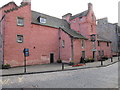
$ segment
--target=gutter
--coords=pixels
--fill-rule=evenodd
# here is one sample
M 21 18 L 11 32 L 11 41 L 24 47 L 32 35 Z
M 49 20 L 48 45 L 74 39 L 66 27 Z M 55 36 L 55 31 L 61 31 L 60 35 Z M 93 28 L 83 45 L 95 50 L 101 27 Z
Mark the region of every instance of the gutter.
M 2 24 L 1 24 L 5 17 L 5 15 L 3 15 L 0 21 L 0 25 L 1 27 L 0 28 L 2 33 L 1 33 L 2 45 L 2 64 L 4 64 L 4 39 L 3 41 L 4 37 L 3 39 L 4 34 L 2 28 Z

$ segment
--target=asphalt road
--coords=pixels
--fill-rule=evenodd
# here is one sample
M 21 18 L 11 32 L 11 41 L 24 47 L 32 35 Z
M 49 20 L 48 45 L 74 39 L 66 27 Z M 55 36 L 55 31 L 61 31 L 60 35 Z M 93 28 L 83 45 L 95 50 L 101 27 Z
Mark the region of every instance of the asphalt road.
M 118 88 L 118 63 L 115 63 L 115 64 L 105 67 L 96 68 L 84 69 L 69 71 L 56 72 L 48 73 L 35 74 L 29 75 L 19 76 L 15 76 L 3 77 L 1 82 L 0 80 L 1 85 L 2 83 L 3 88 Z

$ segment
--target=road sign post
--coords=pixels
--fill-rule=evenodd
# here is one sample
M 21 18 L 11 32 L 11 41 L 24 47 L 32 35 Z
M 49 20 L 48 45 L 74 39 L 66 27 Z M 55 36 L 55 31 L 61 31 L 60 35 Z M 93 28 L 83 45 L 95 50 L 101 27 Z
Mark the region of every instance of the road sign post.
M 29 49 L 28 48 L 24 48 L 23 52 L 24 54 L 24 73 L 26 73 L 26 57 L 30 56 L 29 55 Z

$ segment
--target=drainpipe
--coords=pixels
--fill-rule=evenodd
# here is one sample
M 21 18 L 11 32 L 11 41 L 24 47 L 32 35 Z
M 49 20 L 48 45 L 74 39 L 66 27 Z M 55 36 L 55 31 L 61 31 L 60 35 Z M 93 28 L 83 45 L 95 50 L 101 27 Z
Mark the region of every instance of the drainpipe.
M 59 54 L 58 59 L 60 60 L 61 59 L 60 54 L 61 56 L 60 49 L 60 42 L 61 38 L 60 34 L 61 32 L 61 28 L 59 26 L 58 37 L 59 41 L 58 39 L 59 47 L 58 56 Z
M 72 59 L 71 57 L 72 61 L 73 63 L 74 61 L 74 46 L 73 41 L 74 43 L 74 39 L 75 38 L 71 37 L 71 49 Z
M 5 16 L 6 15 L 3 15 L 0 21 L 0 25 L 1 33 L 2 45 L 2 64 L 4 64 L 4 39 L 3 41 L 4 37 L 3 39 L 4 35 L 3 30 L 2 25 L 3 27 L 2 21 L 4 20 Z

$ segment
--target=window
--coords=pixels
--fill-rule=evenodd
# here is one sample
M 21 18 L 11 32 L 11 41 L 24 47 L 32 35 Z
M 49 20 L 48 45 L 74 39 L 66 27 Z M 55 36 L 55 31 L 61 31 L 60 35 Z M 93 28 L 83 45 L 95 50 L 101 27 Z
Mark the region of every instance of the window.
M 23 41 L 23 35 L 17 35 L 17 41 L 18 43 L 22 43 Z
M 94 20 L 94 15 L 92 15 L 92 20 Z
M 102 56 L 104 56 L 104 50 L 102 50 Z
M 82 17 L 80 17 L 80 21 L 82 21 Z
M 107 46 L 109 47 L 109 42 L 107 42 Z
M 62 40 L 62 45 L 63 49 L 65 46 L 65 42 L 66 41 Z
M 46 23 L 46 18 L 40 17 L 40 23 Z
M 81 41 L 82 48 L 84 48 L 85 47 L 84 42 L 84 40 Z
M 100 46 L 100 42 L 98 40 L 98 46 Z
M 17 17 L 17 25 L 22 26 L 24 26 L 24 19 L 20 17 Z
M 93 26 L 91 24 L 91 32 L 93 32 Z
M 98 54 L 100 57 L 101 55 L 101 53 L 99 49 Z
M 85 58 L 85 51 L 82 51 L 82 57 Z

